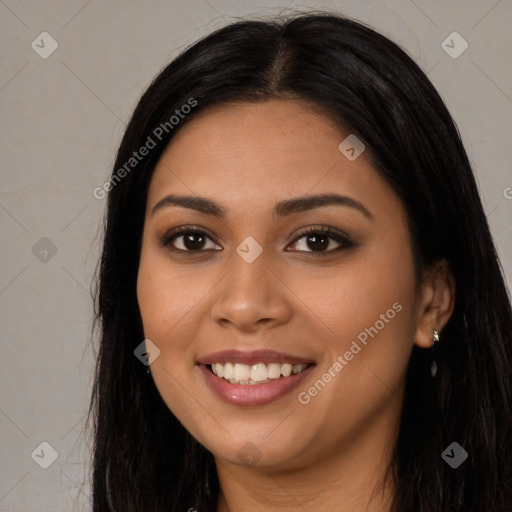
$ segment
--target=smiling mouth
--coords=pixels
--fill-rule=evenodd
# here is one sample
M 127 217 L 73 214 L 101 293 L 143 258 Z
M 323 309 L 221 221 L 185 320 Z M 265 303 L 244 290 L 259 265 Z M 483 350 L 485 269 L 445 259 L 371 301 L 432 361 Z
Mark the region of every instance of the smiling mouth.
M 219 377 L 232 384 L 245 385 L 253 385 L 269 383 L 279 379 L 286 379 L 290 377 L 301 373 L 310 366 L 314 365 L 314 363 L 304 364 L 278 363 L 267 363 L 260 362 L 252 365 L 237 363 L 225 362 L 227 363 L 214 363 L 206 365 L 210 372 Z

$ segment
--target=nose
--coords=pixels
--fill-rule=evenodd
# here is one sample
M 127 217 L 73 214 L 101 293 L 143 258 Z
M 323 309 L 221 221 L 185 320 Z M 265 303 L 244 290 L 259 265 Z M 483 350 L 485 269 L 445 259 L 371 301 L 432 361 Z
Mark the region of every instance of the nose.
M 251 263 L 246 261 L 235 252 L 230 260 L 230 269 L 226 276 L 220 282 L 210 310 L 211 318 L 223 327 L 231 327 L 246 332 L 255 332 L 263 328 L 267 328 L 286 323 L 291 316 L 292 309 L 287 288 L 274 270 L 270 266 L 264 250 L 262 254 Z

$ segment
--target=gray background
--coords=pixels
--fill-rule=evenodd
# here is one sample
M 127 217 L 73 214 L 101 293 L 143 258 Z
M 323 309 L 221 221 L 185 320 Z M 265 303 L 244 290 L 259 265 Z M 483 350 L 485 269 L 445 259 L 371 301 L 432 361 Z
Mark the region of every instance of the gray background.
M 0 398 L 0 511 L 51 511 L 88 510 L 89 484 L 80 487 L 86 473 L 90 444 L 84 434 L 94 356 L 90 341 L 92 306 L 89 290 L 100 247 L 99 230 L 106 201 L 93 198 L 94 187 L 102 186 L 108 176 L 126 123 L 138 99 L 156 73 L 180 51 L 200 37 L 240 16 L 274 14 L 287 9 L 327 8 L 365 21 L 401 45 L 424 69 L 441 94 L 458 125 L 475 173 L 509 286 L 512 273 L 511 228 L 512 188 L 511 157 L 512 69 L 510 65 L 512 6 L 510 0 L 460 0 L 316 1 L 308 4 L 219 0 L 157 1 L 153 2 L 80 0 L 28 1 L 0 0 L 0 43 L 1 179 L 0 204 L 1 243 L 0 294 L 1 311 Z M 470 44 L 467 50 L 454 59 L 440 45 L 455 30 Z M 41 43 L 40 33 L 47 32 L 58 42 L 58 49 L 45 60 L 30 46 L 33 41 L 46 51 L 50 48 L 48 38 Z M 39 443 L 48 442 L 58 453 L 58 458 L 45 470 L 35 462 L 49 462 L 50 451 Z M 460 41 L 447 39 L 454 52 L 461 49 Z

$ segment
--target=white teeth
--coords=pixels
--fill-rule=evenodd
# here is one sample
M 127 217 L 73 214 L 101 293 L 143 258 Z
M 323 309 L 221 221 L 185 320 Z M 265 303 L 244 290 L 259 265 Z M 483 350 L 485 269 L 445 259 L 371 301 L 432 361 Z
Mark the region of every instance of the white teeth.
M 251 385 L 270 382 L 271 379 L 277 379 L 282 376 L 286 378 L 300 373 L 308 366 L 304 364 L 298 364 L 294 365 L 287 363 L 283 364 L 277 363 L 260 363 L 249 365 L 238 363 L 213 363 L 211 366 L 212 372 L 219 377 L 221 377 L 233 384 Z
M 288 377 L 291 375 L 292 371 L 292 365 L 290 364 L 283 364 L 281 368 L 281 373 L 284 377 Z
M 234 366 L 234 374 L 233 378 L 238 381 L 246 381 L 250 379 L 251 370 L 250 366 L 243 364 L 236 363 Z
M 270 363 L 268 366 L 268 378 L 272 379 L 279 378 L 281 374 L 281 365 L 278 363 Z
M 251 366 L 250 375 L 250 379 L 257 382 L 265 380 L 269 379 L 268 378 L 268 371 L 266 365 L 262 363 L 259 363 Z
M 213 371 L 217 376 L 222 377 L 224 376 L 224 366 L 218 363 L 213 365 L 212 366 Z
M 293 365 L 292 368 L 292 372 L 294 375 L 302 372 L 306 365 L 303 365 L 299 364 L 297 365 Z
M 224 366 L 223 371 L 223 378 L 227 380 L 234 378 L 234 365 L 231 363 L 227 363 L 224 365 L 219 364 L 219 366 Z

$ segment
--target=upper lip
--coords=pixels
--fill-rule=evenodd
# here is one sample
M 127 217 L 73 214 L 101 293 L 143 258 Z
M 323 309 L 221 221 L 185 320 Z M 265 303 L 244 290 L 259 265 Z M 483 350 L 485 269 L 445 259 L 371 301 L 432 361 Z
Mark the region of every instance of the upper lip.
M 304 364 L 309 364 L 315 362 L 309 359 L 293 355 L 266 349 L 249 351 L 243 351 L 232 349 L 213 353 L 198 359 L 198 363 L 207 365 L 208 364 L 219 363 L 223 364 L 228 363 L 237 363 L 251 365 L 259 363 Z

